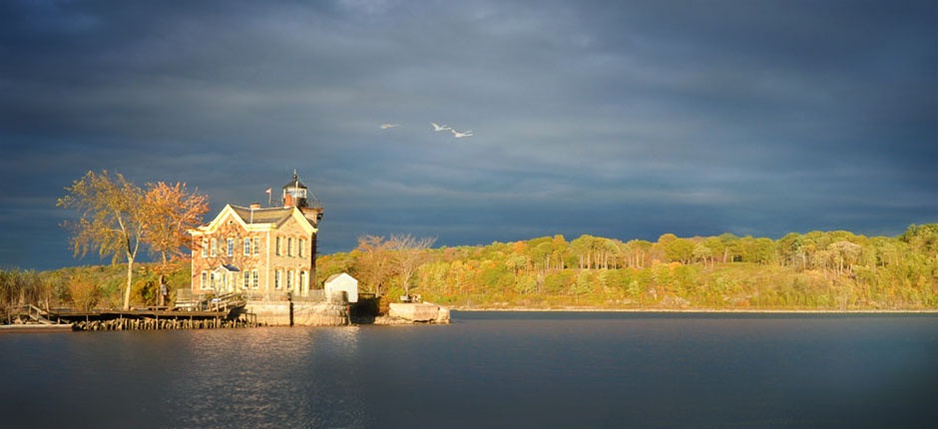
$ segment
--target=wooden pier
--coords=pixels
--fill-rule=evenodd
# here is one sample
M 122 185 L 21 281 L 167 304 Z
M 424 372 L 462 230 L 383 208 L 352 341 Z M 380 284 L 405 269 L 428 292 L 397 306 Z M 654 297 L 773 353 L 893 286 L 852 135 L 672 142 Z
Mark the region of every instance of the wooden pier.
M 27 323 L 4 325 L 0 332 L 47 332 L 55 330 L 67 330 L 69 326 L 75 331 L 147 330 L 178 329 L 206 329 L 252 327 L 258 326 L 256 315 L 244 311 L 246 301 L 239 295 L 231 294 L 214 298 L 185 309 L 173 308 L 153 308 L 126 310 L 99 309 L 87 311 L 60 309 L 44 310 L 32 305 L 22 308 L 16 318 Z M 28 329 L 29 325 L 37 329 Z

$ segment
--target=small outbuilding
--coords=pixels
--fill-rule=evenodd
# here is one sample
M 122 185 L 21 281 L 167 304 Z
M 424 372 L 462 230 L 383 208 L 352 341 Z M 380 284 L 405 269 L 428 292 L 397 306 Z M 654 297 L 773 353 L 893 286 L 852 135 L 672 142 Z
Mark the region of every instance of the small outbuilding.
M 324 288 L 327 299 L 332 299 L 332 298 L 336 292 L 345 292 L 345 294 L 349 303 L 357 303 L 358 299 L 358 280 L 346 273 L 340 273 L 328 277 L 324 284 Z

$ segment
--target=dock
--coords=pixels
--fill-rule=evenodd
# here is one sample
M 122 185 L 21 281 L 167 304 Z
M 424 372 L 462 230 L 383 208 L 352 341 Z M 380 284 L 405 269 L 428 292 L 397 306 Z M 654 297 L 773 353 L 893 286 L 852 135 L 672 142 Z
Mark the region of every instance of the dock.
M 245 299 L 237 294 L 227 294 L 180 308 L 156 307 L 129 310 L 97 309 L 84 311 L 68 309 L 44 309 L 31 305 L 21 308 L 15 318 L 20 322 L 0 326 L 0 332 L 47 332 L 72 330 L 82 331 L 147 330 L 180 329 L 207 329 L 253 327 L 258 326 L 256 315 L 245 311 Z

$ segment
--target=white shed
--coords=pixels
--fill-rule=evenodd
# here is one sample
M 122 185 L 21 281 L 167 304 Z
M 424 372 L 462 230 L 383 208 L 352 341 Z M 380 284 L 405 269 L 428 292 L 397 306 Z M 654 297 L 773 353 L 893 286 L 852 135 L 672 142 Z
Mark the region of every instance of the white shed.
M 357 303 L 358 299 L 358 280 L 346 273 L 332 275 L 325 281 L 324 288 L 327 299 L 332 299 L 335 292 L 345 292 L 349 303 Z

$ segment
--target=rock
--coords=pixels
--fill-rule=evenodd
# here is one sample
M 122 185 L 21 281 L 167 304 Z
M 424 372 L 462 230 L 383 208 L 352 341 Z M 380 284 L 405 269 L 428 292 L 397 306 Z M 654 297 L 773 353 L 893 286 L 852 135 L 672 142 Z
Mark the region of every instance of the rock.
M 434 323 L 443 324 L 450 324 L 450 308 L 440 306 L 437 317 Z
M 441 306 L 429 303 L 390 303 L 388 315 L 392 318 L 397 318 L 415 322 L 449 323 L 449 309 Z

